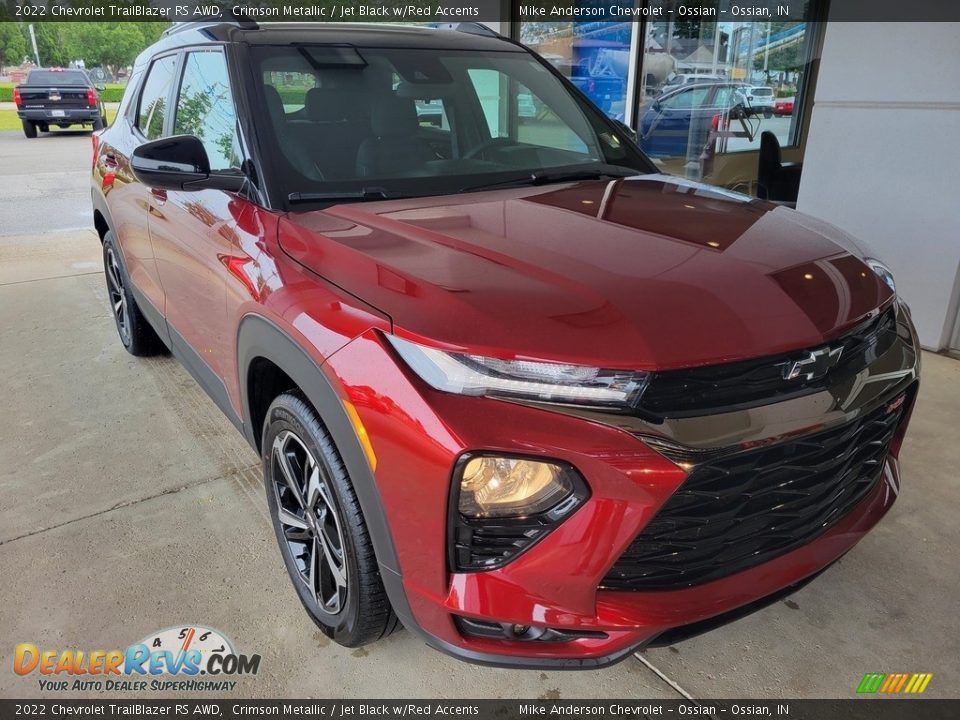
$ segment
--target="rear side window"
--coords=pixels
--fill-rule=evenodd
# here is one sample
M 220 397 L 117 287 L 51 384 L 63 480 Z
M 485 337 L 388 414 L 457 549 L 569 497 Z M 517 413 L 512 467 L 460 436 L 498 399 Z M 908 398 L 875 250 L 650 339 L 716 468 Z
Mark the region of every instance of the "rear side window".
M 211 170 L 224 170 L 239 167 L 239 161 L 236 138 L 236 113 L 224 54 L 217 51 L 199 51 L 188 53 L 177 105 L 174 127 L 174 135 L 194 135 L 202 141 L 208 156 Z
M 177 59 L 175 55 L 170 55 L 156 60 L 151 66 L 145 81 L 140 100 L 136 125 L 146 138 L 152 140 L 162 136 L 167 109 L 166 107 L 170 88 L 174 78 Z

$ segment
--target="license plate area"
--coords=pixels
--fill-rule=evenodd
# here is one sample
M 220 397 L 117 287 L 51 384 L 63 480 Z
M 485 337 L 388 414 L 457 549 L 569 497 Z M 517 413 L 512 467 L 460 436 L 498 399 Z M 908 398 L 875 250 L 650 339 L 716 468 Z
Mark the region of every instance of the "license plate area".
M 65 117 L 66 115 L 65 111 L 63 110 L 52 110 L 51 112 L 51 116 L 54 117 Z

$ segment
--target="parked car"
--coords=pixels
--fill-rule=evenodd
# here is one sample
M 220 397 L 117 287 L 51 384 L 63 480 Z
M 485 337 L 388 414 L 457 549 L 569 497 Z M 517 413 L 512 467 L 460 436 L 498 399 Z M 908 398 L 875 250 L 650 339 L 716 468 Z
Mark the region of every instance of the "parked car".
M 794 107 L 795 97 L 786 97 L 784 98 L 778 98 L 774 100 L 773 109 L 773 114 L 777 116 L 784 116 L 791 115 L 794 111 Z
M 652 102 L 641 115 L 638 125 L 639 145 L 644 152 L 653 157 L 685 157 L 699 154 L 706 143 L 715 118 L 718 114 L 729 112 L 737 105 L 743 105 L 746 99 L 740 94 L 741 84 L 737 82 L 726 81 L 685 84 L 662 95 Z
M 699 73 L 672 73 L 666 80 L 660 90 L 660 94 L 665 94 L 682 86 L 691 84 L 714 83 L 730 82 L 730 79 L 725 76 L 719 74 Z
M 622 130 L 531 51 L 491 33 L 384 26 L 250 24 L 177 25 L 138 58 L 115 123 L 94 136 L 92 188 L 95 227 L 102 241 L 107 292 L 120 340 L 133 356 L 170 349 L 260 455 L 272 524 L 291 583 L 308 614 L 335 642 L 352 647 L 385 637 L 401 624 L 434 647 L 465 660 L 516 667 L 597 668 L 647 646 L 674 642 L 786 595 L 843 556 L 890 508 L 901 485 L 897 459 L 917 388 L 919 350 L 911 321 L 888 270 L 835 228 L 786 208 L 659 173 Z M 270 80 L 287 72 L 314 74 L 302 113 L 287 113 Z M 436 93 L 455 122 L 447 130 L 419 123 L 415 100 Z M 519 88 L 535 97 L 551 124 L 518 123 Z M 263 79 L 239 90 L 239 78 Z
M 99 94 L 104 88 L 94 84 L 82 69 L 47 68 L 31 70 L 24 83 L 14 88 L 14 102 L 26 138 L 36 138 L 38 131 L 47 132 L 51 126 L 66 128 L 76 125 L 90 125 L 94 131 L 106 127 L 106 115 L 104 105 Z
M 745 86 L 738 92 L 744 98 L 744 105 L 748 114 L 757 115 L 763 114 L 767 118 L 771 117 L 773 113 L 774 99 L 774 92 L 772 88 L 768 87 L 757 87 Z

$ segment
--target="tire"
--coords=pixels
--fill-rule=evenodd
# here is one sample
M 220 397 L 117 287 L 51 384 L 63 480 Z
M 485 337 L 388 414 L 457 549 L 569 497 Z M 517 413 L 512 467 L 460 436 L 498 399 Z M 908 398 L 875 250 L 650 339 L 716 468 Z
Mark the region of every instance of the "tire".
M 262 459 L 266 492 L 272 522 L 288 574 L 306 611 L 324 634 L 345 647 L 357 647 L 386 637 L 398 627 L 399 622 L 390 605 L 380 575 L 376 557 L 353 486 L 331 437 L 311 406 L 299 392 L 288 392 L 277 397 L 268 409 L 262 435 Z
M 119 336 L 124 348 L 133 356 L 150 356 L 161 352 L 164 346 L 162 342 L 141 312 L 131 292 L 129 279 L 112 231 L 108 231 L 103 238 L 103 256 L 108 298 Z
M 764 116 L 766 119 L 770 119 L 772 117 L 773 113 L 770 111 L 764 111 Z
M 106 127 L 106 119 L 102 116 L 98 116 L 93 120 L 92 127 L 94 132 L 102 130 Z
M 32 122 L 27 120 L 22 120 L 22 126 L 24 134 L 28 139 L 33 139 L 37 137 L 38 133 L 36 124 Z

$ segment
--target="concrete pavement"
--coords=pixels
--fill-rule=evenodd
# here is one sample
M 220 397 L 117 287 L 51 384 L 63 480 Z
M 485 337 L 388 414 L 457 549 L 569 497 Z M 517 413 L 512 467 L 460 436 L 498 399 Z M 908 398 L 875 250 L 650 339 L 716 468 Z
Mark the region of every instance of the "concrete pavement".
M 602 671 L 573 673 L 498 670 L 467 665 L 430 650 L 405 631 L 373 646 L 351 651 L 330 643 L 308 620 L 289 585 L 268 520 L 257 458 L 183 369 L 172 358 L 136 359 L 122 351 L 107 305 L 97 238 L 91 229 L 74 230 L 87 212 L 88 135 L 29 142 L 19 135 L 0 134 L 0 166 L 0 579 L 0 697 L 56 697 L 39 690 L 35 675 L 23 679 L 10 671 L 14 644 L 29 641 L 48 648 L 93 650 L 124 647 L 161 628 L 194 622 L 223 630 L 241 652 L 263 654 L 260 675 L 241 680 L 234 694 L 246 697 L 677 697 L 851 697 L 864 672 L 934 672 L 926 696 L 958 697 L 956 600 L 960 586 L 954 555 L 960 541 L 957 425 L 960 418 L 960 362 L 927 353 L 919 401 L 902 456 L 904 493 L 888 517 L 843 560 L 798 594 L 739 622 L 672 648 L 653 650 Z M 28 202 L 33 225 L 28 234 L 16 220 Z

